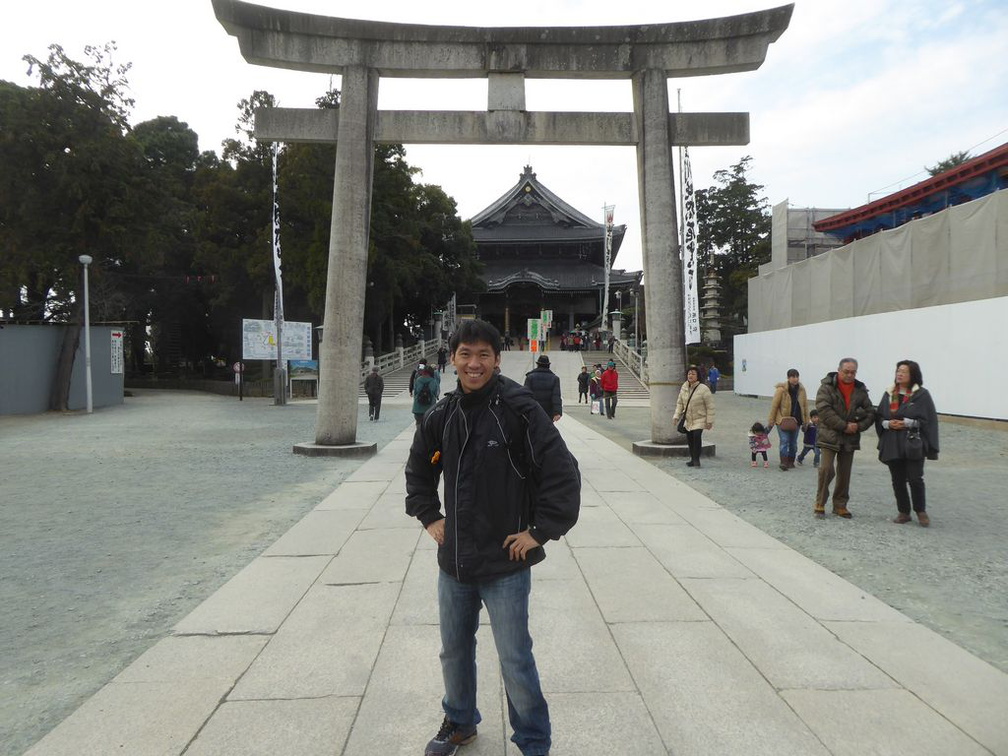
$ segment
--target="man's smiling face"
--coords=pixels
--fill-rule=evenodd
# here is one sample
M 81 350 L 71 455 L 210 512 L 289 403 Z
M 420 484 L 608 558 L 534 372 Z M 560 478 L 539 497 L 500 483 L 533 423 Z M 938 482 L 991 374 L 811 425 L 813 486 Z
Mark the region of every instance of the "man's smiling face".
M 471 344 L 460 343 L 451 356 L 452 365 L 456 369 L 463 391 L 469 393 L 483 388 L 493 377 L 501 359 L 488 342 L 479 341 Z

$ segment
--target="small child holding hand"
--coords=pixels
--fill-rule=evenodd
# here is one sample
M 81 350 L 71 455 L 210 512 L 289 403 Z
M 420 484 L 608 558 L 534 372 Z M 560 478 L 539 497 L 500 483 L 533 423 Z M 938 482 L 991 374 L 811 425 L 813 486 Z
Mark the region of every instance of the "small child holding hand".
M 748 435 L 751 454 L 751 467 L 757 467 L 757 454 L 761 454 L 764 462 L 764 468 L 769 468 L 767 451 L 771 448 L 771 444 L 767 430 L 760 422 L 756 422 L 752 426 Z

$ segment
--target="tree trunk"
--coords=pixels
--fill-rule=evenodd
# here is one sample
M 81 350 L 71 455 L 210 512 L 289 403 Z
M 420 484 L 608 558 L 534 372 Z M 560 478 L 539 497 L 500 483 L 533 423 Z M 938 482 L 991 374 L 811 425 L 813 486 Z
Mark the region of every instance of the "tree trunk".
M 73 368 L 82 330 L 83 310 L 83 302 L 78 296 L 74 305 L 72 321 L 65 327 L 50 396 L 49 408 L 53 411 L 66 411 L 68 407 L 68 402 Z M 81 286 L 78 291 L 83 291 Z

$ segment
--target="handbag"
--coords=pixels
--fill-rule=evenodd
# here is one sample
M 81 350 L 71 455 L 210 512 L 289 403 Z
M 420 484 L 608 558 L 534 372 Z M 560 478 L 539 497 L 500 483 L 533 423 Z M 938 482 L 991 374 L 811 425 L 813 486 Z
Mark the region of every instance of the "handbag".
M 792 416 L 783 417 L 778 424 L 779 429 L 786 432 L 793 432 L 798 430 L 798 421 Z
M 699 383 L 692 390 L 685 406 L 676 428 L 677 432 L 684 435 L 688 432 L 685 423 L 685 415 L 692 397 L 696 390 Z
M 924 454 L 923 449 L 923 442 L 918 428 L 914 428 L 907 430 L 905 442 L 905 454 L 907 459 L 914 460 L 918 460 L 923 459 Z

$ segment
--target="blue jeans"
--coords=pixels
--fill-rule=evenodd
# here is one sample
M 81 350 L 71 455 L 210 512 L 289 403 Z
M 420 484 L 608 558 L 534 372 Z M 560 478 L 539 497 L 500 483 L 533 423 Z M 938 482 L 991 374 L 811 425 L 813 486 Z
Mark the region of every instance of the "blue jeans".
M 445 688 L 443 707 L 446 716 L 454 723 L 465 726 L 478 724 L 482 719 L 476 705 L 477 674 L 476 665 L 476 640 L 481 604 L 486 606 L 499 659 L 507 698 L 509 718 L 514 733 L 511 739 L 525 756 L 547 754 L 551 745 L 551 728 L 547 703 L 543 695 L 532 649 L 532 640 L 528 630 L 528 610 L 531 585 L 531 570 L 526 568 L 496 579 L 473 583 L 461 583 L 440 569 L 438 587 L 440 627 L 442 648 L 440 656 Z
M 788 457 L 793 458 L 797 456 L 797 442 L 800 429 L 792 431 L 784 431 L 780 426 L 776 426 L 779 434 L 780 454 L 783 457 Z
M 814 465 L 818 466 L 820 462 L 821 453 L 818 446 L 814 446 L 804 445 L 802 451 L 798 456 L 798 461 L 803 461 L 804 459 L 810 451 L 814 452 Z

